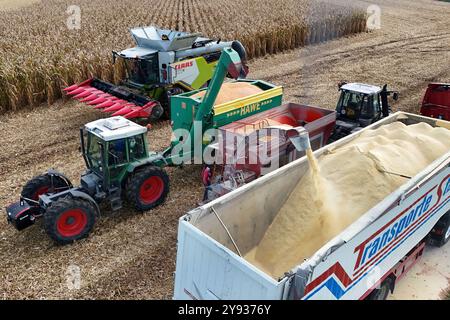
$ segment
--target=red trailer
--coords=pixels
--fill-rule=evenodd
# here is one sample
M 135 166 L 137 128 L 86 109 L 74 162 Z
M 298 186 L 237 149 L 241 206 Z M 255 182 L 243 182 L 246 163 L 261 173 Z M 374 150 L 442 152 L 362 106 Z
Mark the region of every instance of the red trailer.
M 428 87 L 424 96 L 420 113 L 425 116 L 441 119 L 449 121 L 450 119 L 450 84 L 438 83 L 430 83 Z
M 219 155 L 217 159 L 222 159 L 221 164 L 213 167 L 205 167 L 202 174 L 204 184 L 208 186 L 205 194 L 204 201 L 209 201 L 229 192 L 234 189 L 301 157 L 306 153 L 296 150 L 289 138 L 289 135 L 293 128 L 297 131 L 306 130 L 308 133 L 312 149 L 315 150 L 325 145 L 333 132 L 336 121 L 336 111 L 327 109 L 292 103 L 288 103 L 280 106 L 219 128 L 221 137 L 216 144 L 211 145 Z

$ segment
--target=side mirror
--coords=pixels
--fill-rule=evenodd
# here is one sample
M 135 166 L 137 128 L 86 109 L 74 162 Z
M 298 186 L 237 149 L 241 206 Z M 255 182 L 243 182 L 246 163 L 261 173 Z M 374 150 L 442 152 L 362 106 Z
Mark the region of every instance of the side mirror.
M 338 91 L 340 91 L 341 87 L 347 84 L 347 82 L 346 81 L 342 81 L 338 83 Z

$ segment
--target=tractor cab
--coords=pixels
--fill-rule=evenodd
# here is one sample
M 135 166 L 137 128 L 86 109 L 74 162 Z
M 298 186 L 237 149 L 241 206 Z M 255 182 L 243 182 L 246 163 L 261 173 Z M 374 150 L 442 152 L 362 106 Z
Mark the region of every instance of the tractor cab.
M 336 108 L 337 115 L 336 128 L 331 141 L 334 141 L 344 136 L 361 129 L 389 115 L 391 109 L 388 103 L 388 96 L 392 95 L 394 100 L 398 100 L 398 92 L 387 90 L 387 85 L 382 87 L 359 83 L 339 83 L 340 96 Z
M 131 163 L 148 158 L 148 154 L 146 138 L 147 129 L 122 117 L 119 116 L 106 119 L 102 119 L 86 124 L 84 130 L 81 131 L 81 146 L 84 158 L 87 166 L 90 171 L 103 180 L 103 185 L 106 189 L 114 185 L 119 186 L 126 175 L 128 167 Z
M 341 93 L 336 109 L 338 118 L 348 122 L 352 121 L 357 122 L 362 126 L 366 126 L 381 118 L 382 116 L 382 105 L 380 95 L 382 89 L 377 86 L 355 83 L 341 85 L 339 89 Z

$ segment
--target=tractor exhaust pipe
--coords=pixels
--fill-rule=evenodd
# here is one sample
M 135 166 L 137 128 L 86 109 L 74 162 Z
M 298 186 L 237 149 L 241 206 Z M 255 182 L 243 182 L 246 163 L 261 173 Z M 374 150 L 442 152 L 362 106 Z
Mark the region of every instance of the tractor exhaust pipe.
M 385 84 L 380 94 L 381 98 L 382 106 L 382 111 L 383 117 L 385 117 L 389 116 L 389 112 L 388 97 L 387 84 Z

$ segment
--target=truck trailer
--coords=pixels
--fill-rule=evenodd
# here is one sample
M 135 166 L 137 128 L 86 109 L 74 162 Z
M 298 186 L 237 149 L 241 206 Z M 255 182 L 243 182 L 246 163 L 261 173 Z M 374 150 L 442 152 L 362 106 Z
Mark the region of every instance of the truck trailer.
M 443 155 L 387 196 L 302 262 L 276 279 L 243 258 L 260 240 L 291 192 L 310 167 L 305 156 L 219 198 L 190 211 L 179 220 L 174 299 L 297 299 L 309 300 L 316 299 L 385 299 L 389 292 L 393 292 L 396 283 L 421 256 L 426 243 L 433 242 L 443 246 L 450 238 L 450 151 Z M 403 112 L 397 112 L 359 131 L 315 151 L 317 157 L 356 138 L 364 132 L 398 121 L 408 125 L 424 122 L 434 127 L 444 127 L 450 130 L 450 123 L 440 119 L 435 119 Z M 385 234 L 392 235 L 380 240 Z

